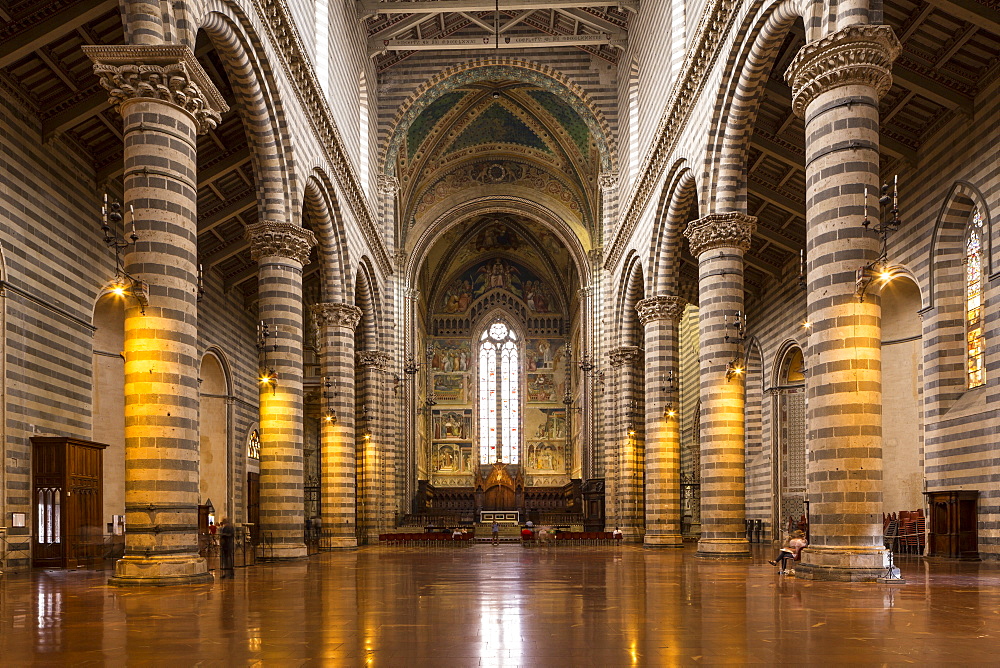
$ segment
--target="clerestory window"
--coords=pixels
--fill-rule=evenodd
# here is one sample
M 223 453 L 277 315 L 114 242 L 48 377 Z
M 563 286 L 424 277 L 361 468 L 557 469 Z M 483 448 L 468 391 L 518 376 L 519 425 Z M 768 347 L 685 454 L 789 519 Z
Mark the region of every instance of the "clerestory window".
M 520 371 L 517 338 L 515 332 L 504 322 L 498 321 L 491 324 L 480 337 L 479 356 L 479 441 L 480 463 L 486 464 L 498 461 L 516 464 L 519 460 L 519 393 Z

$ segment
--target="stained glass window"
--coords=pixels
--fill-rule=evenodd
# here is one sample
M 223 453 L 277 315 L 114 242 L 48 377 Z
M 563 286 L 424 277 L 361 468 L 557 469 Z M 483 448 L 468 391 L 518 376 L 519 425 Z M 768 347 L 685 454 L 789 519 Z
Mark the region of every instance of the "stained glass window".
M 481 335 L 479 354 L 479 418 L 480 463 L 487 464 L 496 461 L 519 463 L 519 359 L 516 334 L 503 322 L 495 322 Z
M 253 430 L 248 437 L 248 442 L 247 453 L 249 458 L 254 459 L 260 459 L 260 448 L 261 446 L 259 434 L 258 430 Z
M 978 206 L 972 213 L 967 229 L 965 244 L 966 287 L 965 291 L 966 305 L 967 376 L 969 389 L 984 385 L 984 344 L 982 302 L 983 294 L 984 222 Z

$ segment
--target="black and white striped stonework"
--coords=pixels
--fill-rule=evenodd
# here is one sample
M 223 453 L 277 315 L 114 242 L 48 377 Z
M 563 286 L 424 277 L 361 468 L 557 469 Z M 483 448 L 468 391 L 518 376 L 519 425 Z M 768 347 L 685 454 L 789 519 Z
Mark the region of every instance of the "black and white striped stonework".
M 678 325 L 686 303 L 676 296 L 657 296 L 637 302 L 639 321 L 644 325 L 645 401 L 645 545 L 679 547 L 681 543 L 681 522 L 679 424 L 676 386 L 678 374 Z M 672 377 L 673 387 L 668 386 Z M 668 405 L 672 414 L 668 414 Z
M 143 308 L 135 297 L 127 302 L 124 339 L 126 475 L 125 496 L 127 531 L 125 557 L 116 564 L 114 584 L 161 584 L 171 582 L 195 582 L 210 579 L 205 561 L 198 556 L 199 450 L 198 332 L 197 317 L 197 134 L 213 127 L 224 107 L 196 109 L 200 101 L 190 94 L 199 90 L 198 76 L 207 100 L 221 100 L 188 50 L 175 47 L 150 66 L 145 63 L 151 51 L 133 47 L 88 50 L 101 81 L 123 118 L 125 207 L 139 239 L 126 255 L 126 271 L 148 284 L 148 304 Z M 173 74 L 166 88 L 171 94 L 168 100 L 134 96 L 144 87 L 134 85 L 151 77 L 157 80 L 166 72 Z M 130 51 L 136 62 L 128 62 Z
M 797 571 L 802 577 L 843 580 L 871 580 L 883 573 L 886 555 L 882 539 L 881 308 L 875 290 L 860 301 L 856 289 L 856 271 L 878 255 L 878 239 L 855 222 L 864 217 L 863 190 L 876 191 L 879 166 L 879 97 L 889 86 L 889 68 L 900 46 L 887 26 L 855 25 L 805 46 L 792 62 L 787 75 L 793 85 L 793 108 L 806 119 L 807 245 L 808 273 L 807 316 L 812 325 L 807 354 L 807 414 L 808 436 L 807 481 L 810 499 L 810 545 Z M 834 66 L 843 61 L 851 66 Z
M 305 555 L 304 529 L 303 450 L 303 312 L 302 269 L 316 240 L 311 232 L 290 223 L 263 221 L 247 228 L 247 235 L 251 242 L 251 254 L 258 266 L 258 314 L 270 333 L 261 351 L 261 366 L 264 371 L 273 370 L 276 377 L 270 382 L 260 382 L 260 524 L 276 558 L 291 558 Z
M 321 517 L 324 534 L 322 546 L 330 550 L 357 547 L 356 527 L 355 382 L 355 330 L 361 318 L 362 310 L 352 304 L 338 302 L 314 304 L 313 315 L 319 329 L 317 344 L 321 355 L 322 375 L 331 384 L 327 391 L 334 420 L 324 422 L 321 437 Z
M 744 377 L 736 373 L 727 378 L 727 364 L 740 361 L 742 352 L 736 340 L 739 335 L 733 325 L 737 315 L 744 313 L 743 262 L 756 221 L 750 216 L 734 212 L 707 216 L 689 225 L 685 233 L 699 262 L 699 286 L 701 398 L 701 539 L 698 545 L 698 554 L 711 557 L 749 556 L 745 534 Z

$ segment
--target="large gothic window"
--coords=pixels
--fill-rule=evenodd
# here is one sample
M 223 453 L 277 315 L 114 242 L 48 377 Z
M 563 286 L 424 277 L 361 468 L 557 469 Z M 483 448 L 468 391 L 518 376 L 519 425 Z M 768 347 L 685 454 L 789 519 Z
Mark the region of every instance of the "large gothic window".
M 507 325 L 499 320 L 490 325 L 480 338 L 479 357 L 479 439 L 480 463 L 485 464 L 497 461 L 509 463 L 519 463 L 519 359 L 516 333 Z
M 983 286 L 984 232 L 982 215 L 978 207 L 972 212 L 966 234 L 965 251 L 966 279 L 965 288 L 966 308 L 967 373 L 969 389 L 984 385 L 984 341 L 983 318 Z

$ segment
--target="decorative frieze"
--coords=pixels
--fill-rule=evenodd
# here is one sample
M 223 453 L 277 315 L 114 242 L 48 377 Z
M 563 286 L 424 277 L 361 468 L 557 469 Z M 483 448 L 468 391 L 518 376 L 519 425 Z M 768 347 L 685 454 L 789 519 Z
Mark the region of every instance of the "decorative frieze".
M 356 353 L 357 366 L 363 368 L 369 368 L 384 371 L 390 371 L 392 364 L 392 357 L 386 352 L 374 350 L 363 350 Z
M 692 255 L 697 257 L 706 251 L 722 247 L 737 248 L 745 252 L 750 248 L 751 239 L 756 226 L 756 218 L 740 212 L 729 212 L 725 213 L 710 214 L 689 224 L 684 233 L 689 242 Z
M 640 323 L 645 326 L 652 321 L 670 319 L 676 323 L 680 321 L 687 303 L 682 297 L 670 295 L 660 295 L 641 300 L 636 304 L 636 309 Z
M 311 309 L 314 322 L 318 328 L 333 327 L 339 327 L 354 330 L 360 321 L 362 314 L 362 310 L 354 304 L 330 302 L 312 304 Z
M 869 85 L 874 88 L 879 99 L 892 87 L 891 67 L 901 50 L 901 46 L 889 25 L 852 25 L 802 47 L 792 61 L 785 73 L 785 79 L 791 85 L 793 110 L 798 116 L 804 117 L 807 105 L 821 93 L 837 87 L 853 84 Z
M 308 263 L 311 249 L 317 243 L 315 235 L 310 231 L 291 223 L 268 221 L 263 221 L 246 227 L 246 237 L 251 243 L 251 257 L 255 261 L 262 257 L 273 256 L 289 258 L 295 260 L 304 266 Z
M 621 346 L 612 350 L 608 353 L 610 360 L 611 367 L 620 367 L 627 364 L 629 365 L 633 364 L 639 359 L 640 349 L 635 346 Z
M 179 45 L 102 45 L 82 47 L 83 51 L 94 63 L 94 71 L 103 87 L 108 91 L 110 104 L 120 113 L 122 104 L 133 99 L 147 98 L 168 102 L 190 113 L 196 120 L 199 133 L 204 133 L 218 125 L 222 115 L 229 109 L 223 98 L 188 47 Z

